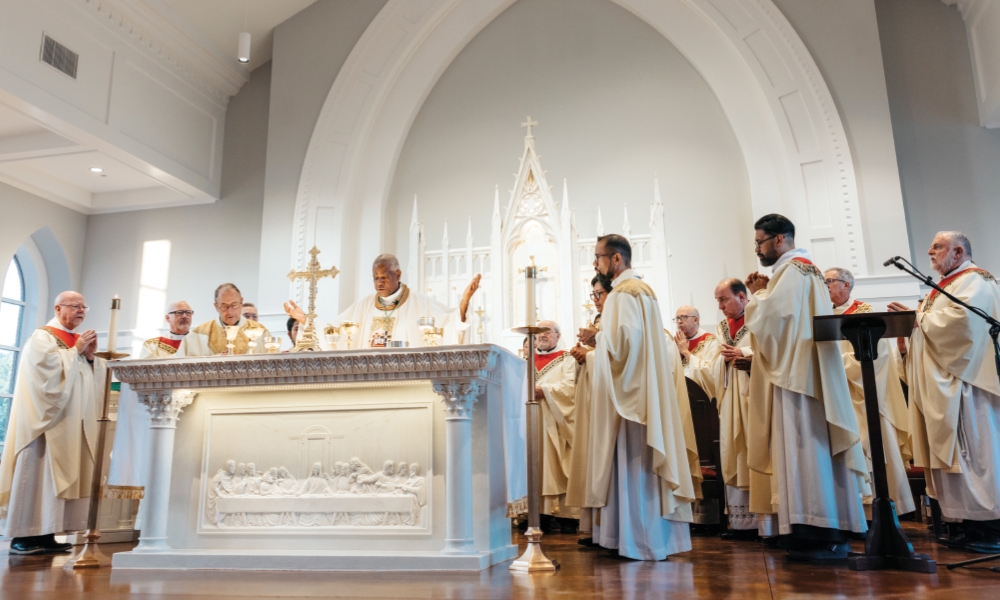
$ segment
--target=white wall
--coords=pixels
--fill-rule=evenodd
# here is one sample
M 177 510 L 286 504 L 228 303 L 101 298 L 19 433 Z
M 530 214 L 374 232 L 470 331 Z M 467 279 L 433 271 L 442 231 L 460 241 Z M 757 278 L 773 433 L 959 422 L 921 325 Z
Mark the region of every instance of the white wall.
M 432 90 L 412 125 L 398 161 L 386 210 L 386 251 L 395 251 L 405 266 L 408 259 L 407 241 L 413 195 L 417 193 L 429 251 L 440 247 L 444 219 L 448 220 L 452 248 L 464 246 L 468 218 L 472 216 L 475 244 L 488 245 L 495 184 L 500 186 L 502 207 L 507 205 L 526 131 L 518 125 L 529 115 L 540 122 L 533 135 L 555 199 L 561 202 L 563 178 L 568 179 L 570 200 L 581 237 L 594 237 L 597 207 L 601 207 L 606 233 L 621 232 L 623 208 L 627 203 L 632 233 L 647 234 L 654 172 L 658 173 L 666 209 L 668 241 L 674 254 L 670 264 L 674 305 L 693 302 L 708 316 L 716 313 L 711 291 L 723 276 L 744 277 L 753 267 L 749 182 L 739 145 L 721 106 L 704 80 L 670 42 L 628 11 L 606 0 L 519 0 L 488 25 L 459 53 Z
M 935 233 L 941 230 L 961 230 L 971 238 L 976 263 L 995 274 L 1000 270 L 1000 237 L 996 232 L 1000 219 L 1000 130 L 981 128 L 965 26 L 957 8 L 945 6 L 938 0 L 877 0 L 878 20 L 898 158 L 898 171 L 905 200 L 912 254 L 918 267 L 930 274 L 926 251 Z
M 93 215 L 88 218 L 82 290 L 91 305 L 98 307 L 87 319 L 91 327 L 106 331 L 109 313 L 103 308 L 114 293 L 123 297 L 121 330 L 135 327 L 141 278 L 141 265 L 144 242 L 168 239 L 171 243 L 164 301 L 187 300 L 195 310 L 195 324 L 215 316 L 212 306 L 214 288 L 224 282 L 236 283 L 247 301 L 255 301 L 257 294 L 257 277 L 263 197 L 271 70 L 269 63 L 253 71 L 250 81 L 230 101 L 226 116 L 226 137 L 223 157 L 221 199 L 210 205 Z M 163 281 L 156 271 L 145 274 L 155 280 Z

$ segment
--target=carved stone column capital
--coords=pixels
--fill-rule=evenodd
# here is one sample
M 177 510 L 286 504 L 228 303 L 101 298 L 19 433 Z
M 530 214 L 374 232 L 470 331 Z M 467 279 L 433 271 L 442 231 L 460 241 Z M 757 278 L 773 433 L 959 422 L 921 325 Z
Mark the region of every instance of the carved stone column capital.
M 432 381 L 434 391 L 441 396 L 445 403 L 445 409 L 448 414 L 448 418 L 470 419 L 473 406 L 477 400 L 480 392 L 483 388 L 479 381 Z
M 151 428 L 175 428 L 179 416 L 183 409 L 192 403 L 196 394 L 188 391 L 157 390 L 159 391 L 137 391 L 139 402 L 145 406 L 150 414 Z

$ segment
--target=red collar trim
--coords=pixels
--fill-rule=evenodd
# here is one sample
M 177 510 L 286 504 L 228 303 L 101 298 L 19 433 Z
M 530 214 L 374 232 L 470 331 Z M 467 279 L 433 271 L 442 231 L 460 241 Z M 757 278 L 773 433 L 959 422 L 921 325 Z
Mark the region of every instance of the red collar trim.
M 67 347 L 72 348 L 74 347 L 79 337 L 79 334 L 69 332 L 49 326 L 44 326 L 43 328 L 64 343 Z
M 731 339 L 735 340 L 738 333 L 744 327 L 745 319 L 745 313 L 736 319 L 731 319 L 727 318 L 727 322 Z
M 708 338 L 712 336 L 712 334 L 707 332 L 698 337 L 688 340 L 688 349 L 691 353 L 696 349 L 698 345 Z
M 174 340 L 167 337 L 159 337 L 159 341 L 164 344 L 171 346 L 175 349 L 179 349 L 180 343 L 181 345 L 182 340 Z
M 863 304 L 860 300 L 856 300 L 841 314 L 848 315 L 855 313 Z
M 985 270 L 974 267 L 970 267 L 946 277 L 938 282 L 938 284 L 941 288 L 945 288 L 953 282 L 959 277 L 967 273 L 974 272 L 985 272 Z M 939 292 L 933 288 L 927 298 L 928 302 L 932 300 Z
M 808 265 L 812 265 L 815 264 L 808 259 L 801 257 L 795 257 L 790 260 L 795 261 L 804 264 Z
M 567 352 L 564 350 L 560 350 L 544 354 L 535 354 L 535 367 L 537 371 L 540 371 L 553 361 Z

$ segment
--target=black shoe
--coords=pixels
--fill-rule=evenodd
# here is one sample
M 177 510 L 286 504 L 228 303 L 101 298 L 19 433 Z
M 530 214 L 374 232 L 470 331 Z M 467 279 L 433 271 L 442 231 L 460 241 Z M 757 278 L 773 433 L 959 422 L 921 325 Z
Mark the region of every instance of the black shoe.
M 987 554 L 1000 554 L 1000 536 L 989 533 L 979 536 L 979 539 L 971 541 L 965 544 L 964 549 L 973 552 Z
M 839 560 L 846 559 L 850 551 L 850 545 L 847 543 L 838 543 L 828 543 L 808 549 L 803 548 L 799 549 L 789 550 L 788 556 L 790 560 L 805 561 L 818 561 Z
M 40 541 L 40 537 L 36 536 L 13 538 L 10 547 L 9 553 L 12 555 L 30 555 L 43 554 L 47 552 L 46 548 Z
M 577 519 L 563 518 L 558 518 L 559 531 L 560 533 L 569 534 L 576 534 L 578 531 L 578 526 L 579 522 Z
M 609 556 L 615 558 L 619 558 L 620 556 L 619 551 L 616 549 L 607 549 L 607 552 Z
M 587 547 L 594 547 L 598 545 L 594 542 L 592 537 L 586 537 L 578 540 L 577 544 Z
M 55 540 L 54 534 L 50 534 L 43 536 L 36 538 L 37 542 L 45 548 L 45 552 L 50 554 L 67 552 L 71 551 L 73 545 L 69 543 L 60 543 Z
M 760 541 L 760 538 L 756 529 L 741 530 L 730 529 L 722 533 L 721 533 L 719 537 L 724 540 L 731 541 Z
M 973 529 L 968 529 L 966 531 L 952 535 L 941 536 L 936 538 L 936 542 L 947 547 L 955 549 L 963 549 L 968 547 L 972 543 L 980 541 L 983 537 L 979 532 Z
M 774 536 L 762 538 L 762 542 L 764 546 L 770 549 L 785 549 L 787 535 L 777 535 L 779 536 Z

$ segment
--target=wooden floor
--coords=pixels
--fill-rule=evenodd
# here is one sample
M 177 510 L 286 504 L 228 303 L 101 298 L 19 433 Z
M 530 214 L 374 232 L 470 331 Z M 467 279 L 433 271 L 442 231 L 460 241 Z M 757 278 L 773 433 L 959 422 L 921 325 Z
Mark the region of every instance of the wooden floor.
M 765 549 L 758 543 L 721 541 L 717 538 L 693 538 L 693 551 L 659 562 L 641 562 L 612 558 L 600 550 L 578 547 L 576 535 L 548 535 L 543 541 L 547 553 L 563 565 L 557 575 L 512 575 L 507 562 L 477 574 L 445 573 L 398 573 L 222 572 L 218 571 L 146 572 L 101 570 L 83 573 L 66 573 L 60 568 L 66 557 L 24 557 L 0 555 L 5 559 L 0 571 L 0 599 L 34 599 L 191 598 L 326 597 L 349 598 L 564 598 L 572 600 L 587 598 L 796 598 L 821 597 L 946 598 L 950 600 L 1000 597 L 1000 575 L 982 567 L 949 571 L 943 567 L 934 575 L 903 573 L 890 571 L 859 573 L 848 570 L 846 564 L 823 566 L 789 563 L 782 551 Z M 936 546 L 922 524 L 904 524 L 918 552 L 929 553 L 941 563 L 972 557 Z M 107 552 L 129 550 L 130 544 L 105 546 Z

